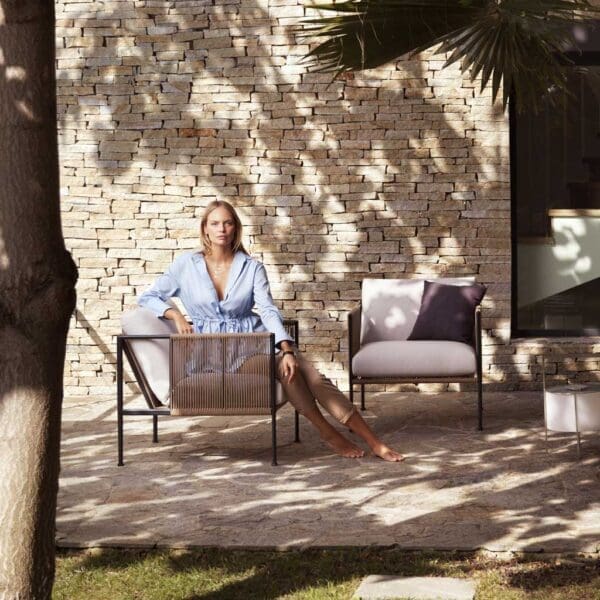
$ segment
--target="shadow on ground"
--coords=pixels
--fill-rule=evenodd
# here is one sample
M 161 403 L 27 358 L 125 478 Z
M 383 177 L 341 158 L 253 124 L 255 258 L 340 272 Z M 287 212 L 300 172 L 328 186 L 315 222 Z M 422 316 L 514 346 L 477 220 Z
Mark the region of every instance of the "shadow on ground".
M 153 574 L 145 589 L 148 598 L 160 597 L 160 591 L 168 589 L 179 598 L 220 600 L 242 598 L 258 598 L 266 600 L 284 597 L 306 597 L 317 588 L 335 590 L 330 597 L 348 597 L 356 588 L 360 580 L 373 573 L 384 573 L 397 576 L 462 577 L 473 579 L 483 597 L 496 597 L 495 592 L 509 589 L 515 594 L 501 597 L 522 597 L 523 593 L 537 597 L 568 598 L 590 597 L 600 576 L 600 562 L 593 558 L 574 557 L 560 558 L 529 554 L 504 560 L 472 552 L 411 552 L 396 548 L 371 548 L 323 550 L 311 549 L 277 553 L 262 551 L 225 550 L 221 549 L 167 550 L 152 551 L 103 549 L 75 555 L 62 551 L 59 563 L 59 586 L 63 583 L 62 570 L 66 561 L 70 561 L 70 570 L 86 574 L 94 581 L 105 581 L 109 572 L 118 598 L 119 582 L 129 581 L 131 594 L 149 571 Z
M 433 549 L 506 551 L 597 552 L 600 538 L 600 445 L 597 434 L 585 435 L 581 460 L 577 462 L 573 436 L 552 435 L 546 452 L 539 394 L 487 394 L 486 431 L 476 432 L 473 394 L 447 393 L 436 395 L 414 394 L 381 395 L 371 400 L 366 418 L 383 439 L 408 455 L 405 464 L 389 464 L 370 456 L 360 460 L 345 460 L 331 455 L 303 420 L 301 444 L 293 444 L 292 411 L 284 409 L 279 416 L 280 467 L 270 467 L 270 426 L 263 418 L 168 418 L 161 421 L 160 443 L 152 444 L 149 418 L 131 418 L 126 422 L 125 467 L 116 468 L 116 426 L 112 402 L 67 401 L 63 422 L 62 472 L 58 519 L 58 545 L 71 546 L 286 548 L 395 545 L 405 549 Z

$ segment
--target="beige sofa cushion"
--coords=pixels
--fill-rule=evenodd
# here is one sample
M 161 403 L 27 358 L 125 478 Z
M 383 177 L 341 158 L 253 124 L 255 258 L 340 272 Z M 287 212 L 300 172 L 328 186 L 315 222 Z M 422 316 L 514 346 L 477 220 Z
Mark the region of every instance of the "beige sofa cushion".
M 476 371 L 476 355 L 472 346 L 463 343 L 451 341 L 389 341 L 375 342 L 364 345 L 352 359 L 352 371 L 355 376 L 364 377 L 431 377 L 464 376 L 473 375 Z
M 423 294 L 425 280 L 435 281 L 440 283 L 458 285 L 470 285 L 474 280 L 473 276 L 463 278 L 432 278 L 410 279 L 364 279 L 362 283 L 362 295 L 361 346 L 373 342 L 401 340 L 406 340 L 411 332 L 417 319 Z
M 131 341 L 131 347 L 141 369 L 156 397 L 164 404 L 168 404 L 169 388 L 169 339 L 160 339 L 158 340 L 139 340 Z M 141 307 L 124 312 L 121 319 L 123 333 L 127 335 L 140 335 L 163 334 L 170 335 L 178 332 L 173 321 L 156 317 L 149 309 Z

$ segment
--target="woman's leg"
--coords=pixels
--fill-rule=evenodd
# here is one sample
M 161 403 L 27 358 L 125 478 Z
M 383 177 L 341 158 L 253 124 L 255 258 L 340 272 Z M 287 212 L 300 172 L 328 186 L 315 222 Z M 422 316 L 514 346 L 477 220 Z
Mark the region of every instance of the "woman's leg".
M 334 450 L 338 454 L 344 457 L 353 458 L 359 458 L 364 456 L 364 451 L 348 440 L 324 418 L 315 401 L 314 396 L 309 389 L 301 372 L 298 372 L 291 383 L 285 378 L 280 379 L 282 386 L 287 397 L 296 410 L 310 421 L 316 428 L 322 440 Z
M 349 428 L 366 442 L 374 454 L 384 460 L 391 462 L 398 462 L 404 460 L 404 456 L 391 448 L 382 442 L 364 420 L 359 412 L 355 411 L 345 424 Z
M 316 398 L 323 407 L 335 418 L 341 423 L 345 425 L 365 441 L 376 456 L 391 462 L 402 461 L 404 457 L 387 446 L 378 438 L 346 396 L 326 377 L 302 356 L 298 356 L 299 370 L 312 397 Z

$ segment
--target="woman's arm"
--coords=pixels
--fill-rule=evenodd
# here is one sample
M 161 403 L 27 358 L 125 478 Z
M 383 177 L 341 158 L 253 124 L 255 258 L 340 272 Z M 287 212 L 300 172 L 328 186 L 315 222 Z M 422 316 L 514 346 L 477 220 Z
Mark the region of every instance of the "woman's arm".
M 279 345 L 280 349 L 284 352 L 294 352 L 294 347 L 290 341 L 284 340 L 286 341 L 282 341 Z
M 168 302 L 169 299 L 179 294 L 179 284 L 181 273 L 182 263 L 185 257 L 180 257 L 160 276 L 156 280 L 138 299 L 138 304 L 149 309 L 158 317 L 162 317 L 174 321 L 177 329 L 178 333 L 192 333 L 193 329 L 179 310 Z
M 286 332 L 278 309 L 274 306 L 265 267 L 261 263 L 257 270 L 254 281 L 254 301 L 262 321 L 266 328 L 270 331 L 275 334 L 275 341 L 282 351 L 283 355 L 279 363 L 279 371 L 281 379 L 285 378 L 290 382 L 294 381 L 298 367 L 294 352 L 293 340 Z
M 189 334 L 193 333 L 193 326 L 187 320 L 181 312 L 176 308 L 168 308 L 163 315 L 166 319 L 174 321 L 178 334 Z
M 259 264 L 255 273 L 253 289 L 254 299 L 254 303 L 264 326 L 269 331 L 275 334 L 275 344 L 285 350 L 293 350 L 293 340 L 287 333 L 283 325 L 282 319 L 278 309 L 274 305 L 266 272 L 264 265 Z

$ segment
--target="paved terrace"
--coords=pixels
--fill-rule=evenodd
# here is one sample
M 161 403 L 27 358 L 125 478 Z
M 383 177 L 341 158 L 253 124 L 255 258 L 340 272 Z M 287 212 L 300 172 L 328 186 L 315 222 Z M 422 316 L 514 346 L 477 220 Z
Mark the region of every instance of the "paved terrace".
M 96 546 L 203 546 L 280 548 L 394 544 L 407 549 L 486 549 L 496 551 L 598 552 L 600 548 L 600 434 L 585 434 L 581 460 L 577 461 L 574 435 L 551 434 L 548 454 L 545 450 L 541 393 L 486 393 L 485 432 L 475 432 L 474 394 L 448 393 L 431 395 L 398 393 L 370 395 L 366 419 L 387 441 L 408 455 L 405 464 L 389 464 L 373 457 L 350 461 L 332 455 L 306 423 L 301 419 L 302 444 L 293 444 L 293 414 L 287 406 L 279 414 L 280 467 L 270 467 L 270 426 L 267 418 L 162 418 L 159 422 L 160 443 L 151 444 L 151 417 L 130 417 L 126 420 L 125 467 L 116 467 L 116 417 L 114 401 L 85 398 L 66 400 L 63 419 L 62 473 L 59 500 L 57 541 L 61 547 Z

